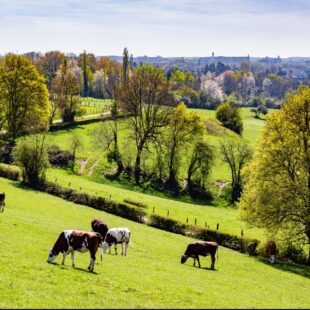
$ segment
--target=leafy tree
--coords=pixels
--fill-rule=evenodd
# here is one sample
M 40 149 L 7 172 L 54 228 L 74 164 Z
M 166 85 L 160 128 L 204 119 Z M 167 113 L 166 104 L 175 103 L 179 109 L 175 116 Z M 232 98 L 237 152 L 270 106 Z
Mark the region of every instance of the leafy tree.
M 88 97 L 89 95 L 89 73 L 88 58 L 85 50 L 84 53 L 82 55 L 82 66 L 83 84 L 83 93 L 82 91 L 83 97 Z
M 34 135 L 26 136 L 21 138 L 17 143 L 13 150 L 13 155 L 14 161 L 22 170 L 23 182 L 35 188 L 37 188 L 45 182 L 46 171 L 49 166 L 48 155 L 48 146 L 46 143 L 46 135 L 44 134 L 42 135 L 36 134 Z
M 52 99 L 56 104 L 61 114 L 63 122 L 73 122 L 76 114 L 80 106 L 80 102 L 79 91 L 80 87 L 79 78 L 75 74 L 68 66 L 68 62 L 65 57 L 64 62 L 53 81 L 52 90 Z
M 189 194 L 193 197 L 199 198 L 208 198 L 208 196 L 206 197 L 206 183 L 211 170 L 212 164 L 214 160 L 214 152 L 212 147 L 206 142 L 202 141 L 199 141 L 195 143 L 192 151 L 188 168 L 187 173 L 187 186 Z
M 266 229 L 269 233 L 287 241 L 293 241 L 310 245 L 310 87 L 299 87 L 297 94 L 289 93 L 280 112 L 271 114 L 268 119 L 254 159 L 244 171 L 246 182 L 243 194 L 238 205 L 240 217 L 252 225 Z
M 242 117 L 241 119 L 240 109 L 231 107 L 229 103 L 223 103 L 217 108 L 216 113 L 216 118 L 222 123 L 224 127 L 228 128 L 239 134 L 242 134 L 243 128 Z
M 169 120 L 169 124 L 167 128 L 164 133 L 165 137 L 165 144 L 167 149 L 168 167 L 169 174 L 166 183 L 166 187 L 176 192 L 178 188 L 178 182 L 177 178 L 179 167 L 179 158 L 181 154 L 183 149 L 188 149 L 188 144 L 194 143 L 197 138 L 202 138 L 203 132 L 203 125 L 200 116 L 195 112 L 189 112 L 186 106 L 182 103 L 177 106 L 177 107 L 172 113 Z
M 250 147 L 245 143 L 230 141 L 226 142 L 221 142 L 221 153 L 223 157 L 223 161 L 229 165 L 231 171 L 232 185 L 232 193 L 231 200 L 234 204 L 240 197 L 242 192 L 243 186 L 243 182 L 241 172 L 242 169 L 245 165 L 252 157 L 252 151 Z
M 3 65 L 0 66 L 0 130 L 6 130 L 6 139 L 12 147 L 15 143 L 16 138 L 27 132 L 45 130 L 48 126 L 48 120 L 50 112 L 50 105 L 48 99 L 48 92 L 45 83 L 44 78 L 39 74 L 37 70 L 26 57 L 19 55 L 9 54 L 5 57 Z
M 128 68 L 129 64 L 129 59 L 128 50 L 125 46 L 123 53 L 123 78 L 122 82 L 125 83 L 126 83 L 128 74 L 129 66 Z
M 141 166 L 141 157 L 143 150 L 147 148 L 148 144 L 156 140 L 160 133 L 162 128 L 168 124 L 169 116 L 171 112 L 171 105 L 173 105 L 173 100 L 168 92 L 169 88 L 169 85 L 162 69 L 147 65 L 145 66 L 141 66 L 136 69 L 128 80 L 126 86 L 122 85 L 121 86 L 118 91 L 118 96 L 121 103 L 123 111 L 131 115 L 130 121 L 133 128 L 136 147 L 136 157 L 134 171 L 136 184 L 140 184 Z
M 254 117 L 256 118 L 260 118 L 259 115 L 261 114 L 265 115 L 268 114 L 268 110 L 266 106 L 262 104 L 260 105 L 256 108 L 252 108 L 251 111 L 253 114 L 254 112 Z
M 75 162 L 76 158 L 76 152 L 82 149 L 83 145 L 82 140 L 81 140 L 79 135 L 75 133 L 71 136 L 70 146 L 70 150 L 73 156 L 73 159 L 71 163 L 71 170 L 74 171 Z

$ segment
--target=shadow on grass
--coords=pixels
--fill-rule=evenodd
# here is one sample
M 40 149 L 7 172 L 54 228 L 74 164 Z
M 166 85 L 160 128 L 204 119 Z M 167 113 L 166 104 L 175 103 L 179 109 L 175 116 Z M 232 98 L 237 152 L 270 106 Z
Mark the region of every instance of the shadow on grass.
M 310 267 L 302 265 L 298 265 L 290 262 L 285 262 L 277 260 L 274 264 L 270 264 L 268 260 L 264 258 L 259 257 L 255 257 L 255 259 L 259 262 L 269 266 L 269 267 L 274 268 L 279 270 L 296 274 L 310 279 Z
M 191 268 L 195 268 L 203 270 L 213 271 L 217 271 L 216 272 L 220 270 L 217 269 L 213 269 L 209 267 L 203 267 L 199 268 L 199 266 L 196 266 L 188 264 L 183 264 L 186 266 Z
M 99 275 L 98 274 L 98 273 L 94 271 L 90 271 L 87 269 L 82 268 L 78 267 L 71 267 L 67 266 L 54 262 L 50 262 L 49 264 L 57 266 L 61 269 L 64 270 L 75 270 L 85 272 L 89 274 Z

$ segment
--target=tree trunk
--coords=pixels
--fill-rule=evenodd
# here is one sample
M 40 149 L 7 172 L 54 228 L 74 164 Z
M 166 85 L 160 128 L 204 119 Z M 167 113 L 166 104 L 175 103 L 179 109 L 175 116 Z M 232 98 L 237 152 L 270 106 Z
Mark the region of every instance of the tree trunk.
M 140 168 L 141 161 L 141 157 L 142 149 L 138 148 L 138 150 L 136 158 L 134 171 L 135 179 L 135 183 L 138 185 L 140 185 L 140 181 L 141 167 Z

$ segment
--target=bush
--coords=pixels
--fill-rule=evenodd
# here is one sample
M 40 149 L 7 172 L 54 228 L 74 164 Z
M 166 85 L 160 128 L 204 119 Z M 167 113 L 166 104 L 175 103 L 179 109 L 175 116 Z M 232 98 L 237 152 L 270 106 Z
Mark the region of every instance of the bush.
M 14 181 L 18 181 L 20 177 L 20 173 L 17 171 L 10 168 L 8 168 L 4 166 L 0 165 L 0 177 L 6 178 Z
M 73 161 L 74 157 L 69 151 L 65 150 L 61 150 L 58 145 L 52 145 L 48 151 L 48 158 L 51 165 L 55 167 L 64 167 L 68 166 L 71 161 Z
M 243 125 L 241 116 L 239 108 L 232 108 L 228 103 L 224 103 L 219 106 L 216 111 L 216 117 L 223 125 L 225 127 L 241 135 L 243 131 Z
M 137 207 L 142 208 L 146 208 L 149 207 L 145 204 L 140 202 L 138 202 L 132 200 L 126 199 L 122 200 L 126 203 L 137 206 Z
M 21 168 L 22 172 L 23 182 L 29 185 L 34 188 L 39 187 L 45 180 L 45 172 L 49 165 L 48 159 L 47 146 L 45 142 L 45 136 L 36 134 L 21 138 L 17 143 L 13 150 L 13 158 L 17 165 Z
M 81 204 L 119 216 L 131 220 L 142 223 L 144 222 L 144 218 L 147 214 L 143 211 L 134 207 L 129 206 L 126 204 L 118 203 L 110 200 L 103 197 L 98 197 L 84 193 L 68 188 L 66 188 L 52 182 L 48 182 L 46 181 L 44 185 L 40 187 L 41 190 L 66 200 L 79 204 Z
M 220 245 L 238 251 L 242 253 L 246 253 L 250 255 L 257 255 L 256 249 L 259 243 L 259 240 L 246 238 L 235 236 L 217 231 L 208 229 L 205 229 L 194 226 L 183 224 L 175 220 L 161 216 L 152 214 L 150 218 L 149 226 L 155 227 L 164 230 L 179 234 L 186 235 L 191 237 L 208 241 L 215 241 Z

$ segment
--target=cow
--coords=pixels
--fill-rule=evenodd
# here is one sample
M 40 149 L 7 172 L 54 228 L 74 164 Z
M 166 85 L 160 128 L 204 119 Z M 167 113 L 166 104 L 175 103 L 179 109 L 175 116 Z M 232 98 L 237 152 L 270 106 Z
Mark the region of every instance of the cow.
M 89 251 L 90 253 L 90 263 L 87 269 L 92 272 L 94 270 L 94 266 L 96 258 L 96 253 L 102 242 L 102 238 L 100 234 L 95 232 L 90 232 L 75 230 L 66 230 L 61 232 L 59 236 L 52 249 L 49 250 L 47 261 L 48 263 L 52 263 L 57 256 L 61 253 L 63 254 L 62 265 L 64 265 L 66 256 L 67 254 L 71 253 L 72 267 L 76 266 L 75 265 L 74 256 L 74 252 L 78 251 L 83 253 Z
M 277 247 L 275 241 L 271 240 L 268 240 L 266 243 L 266 252 L 268 259 L 271 264 L 274 264 L 276 256 L 277 251 Z
M 109 229 L 102 245 L 102 250 L 100 255 L 102 261 L 102 252 L 106 253 L 107 248 L 109 247 L 109 254 L 111 254 L 111 247 L 114 242 L 115 253 L 117 256 L 117 244 L 119 244 L 120 243 L 122 247 L 122 251 L 121 255 L 122 255 L 126 256 L 128 245 L 129 245 L 130 235 L 131 234 L 128 228 L 113 228 Z M 125 252 L 124 249 L 124 242 L 125 244 Z
M 181 258 L 181 263 L 184 264 L 189 257 L 193 258 L 194 260 L 194 267 L 196 263 L 196 258 L 200 269 L 200 265 L 199 256 L 204 256 L 204 257 L 210 254 L 211 258 L 211 269 L 214 269 L 215 259 L 215 255 L 218 248 L 218 243 L 214 242 L 206 241 L 198 241 L 189 244 L 184 254 Z
M 4 212 L 5 200 L 5 194 L 4 192 L 0 192 L 0 212 Z
M 108 231 L 108 227 L 104 221 L 100 219 L 93 219 L 91 222 L 92 231 L 100 233 L 102 237 L 102 240 L 104 240 L 107 232 Z

